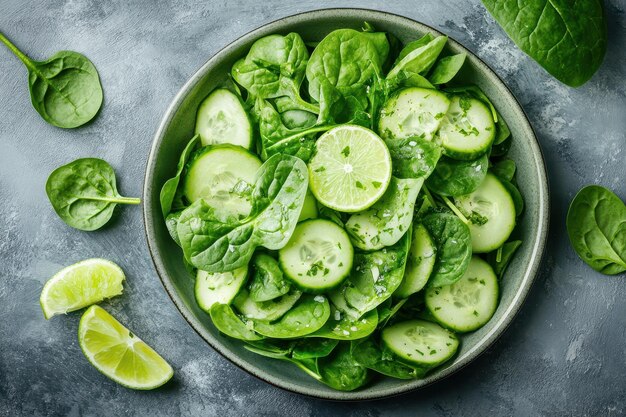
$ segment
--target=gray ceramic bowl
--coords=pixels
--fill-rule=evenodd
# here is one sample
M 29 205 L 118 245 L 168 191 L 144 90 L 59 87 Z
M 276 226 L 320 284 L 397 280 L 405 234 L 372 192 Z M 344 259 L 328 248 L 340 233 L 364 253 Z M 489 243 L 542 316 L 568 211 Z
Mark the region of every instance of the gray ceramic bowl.
M 227 46 L 210 59 L 190 79 L 177 94 L 162 120 L 148 158 L 144 189 L 144 218 L 148 243 L 156 269 L 168 294 L 186 320 L 208 344 L 238 366 L 263 380 L 293 392 L 321 398 L 339 400 L 356 400 L 375 399 L 400 394 L 431 384 L 448 376 L 462 368 L 486 350 L 504 331 L 520 308 L 536 276 L 545 244 L 548 226 L 548 188 L 543 158 L 534 133 L 520 105 L 498 76 L 477 57 L 452 39 L 448 43 L 449 52 L 466 52 L 469 58 L 462 76 L 467 81 L 479 85 L 492 100 L 509 124 L 514 140 L 510 155 L 518 164 L 518 181 L 527 205 L 518 231 L 524 242 L 508 270 L 502 285 L 501 301 L 495 315 L 488 324 L 476 332 L 463 336 L 460 350 L 455 359 L 423 379 L 408 381 L 387 378 L 379 380 L 355 392 L 339 392 L 320 384 L 294 367 L 286 366 L 283 362 L 259 356 L 244 349 L 241 342 L 221 335 L 212 324 L 208 315 L 198 308 L 194 300 L 192 280 L 182 264 L 182 252 L 169 237 L 160 211 L 159 192 L 164 182 L 174 174 L 179 155 L 193 133 L 196 111 L 199 104 L 210 91 L 224 82 L 233 62 L 246 54 L 251 44 L 260 37 L 274 33 L 298 32 L 307 41 L 319 40 L 332 30 L 340 28 L 360 28 L 365 20 L 379 30 L 391 32 L 405 42 L 413 40 L 427 32 L 440 35 L 436 30 L 407 18 L 382 12 L 357 9 L 329 9 L 309 12 L 285 18 L 266 25 L 249 33 Z

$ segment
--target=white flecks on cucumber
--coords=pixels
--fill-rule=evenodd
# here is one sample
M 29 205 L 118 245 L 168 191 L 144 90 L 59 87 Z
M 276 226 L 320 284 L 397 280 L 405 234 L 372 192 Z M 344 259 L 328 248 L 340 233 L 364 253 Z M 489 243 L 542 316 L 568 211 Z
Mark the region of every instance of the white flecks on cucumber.
M 474 253 L 486 253 L 497 249 L 507 241 L 516 224 L 516 212 L 513 200 L 507 190 L 495 175 L 488 173 L 478 189 L 472 193 L 454 199 L 456 206 L 468 219 L 472 242 L 472 249 Z
M 261 160 L 241 147 L 232 145 L 216 145 L 203 148 L 194 157 L 189 164 L 184 180 L 183 189 L 185 197 L 191 202 L 201 198 L 209 205 L 214 208 L 220 218 L 242 218 L 247 216 L 251 209 L 251 203 L 248 196 L 250 190 L 254 183 L 257 172 L 261 165 Z
M 411 87 L 400 91 L 387 100 L 380 112 L 379 127 L 379 133 L 383 139 L 401 139 L 416 136 L 431 140 L 440 127 L 449 106 L 450 102 L 446 95 L 436 90 L 416 87 Z
M 349 218 L 345 225 L 354 246 L 366 251 L 382 249 L 384 247 L 394 245 L 405 233 L 411 225 L 415 203 L 420 190 L 424 182 L 423 178 L 400 179 L 393 177 L 384 195 L 370 208 L 365 211 L 354 214 Z
M 285 247 L 279 250 L 279 262 L 286 276 L 300 288 L 310 292 L 320 292 L 336 287 L 347 277 L 351 270 L 353 259 L 353 248 L 347 233 L 338 225 L 330 221 L 322 219 L 313 219 L 298 224 L 291 238 Z
M 490 265 L 474 255 L 467 270 L 460 280 L 451 285 L 440 287 L 429 287 L 426 291 L 425 299 L 428 310 L 439 323 L 452 330 L 459 332 L 466 332 L 473 331 L 483 326 L 491 319 L 497 308 L 499 296 L 498 280 Z
M 413 364 L 428 367 L 428 368 L 437 366 L 449 360 L 457 351 L 459 344 L 457 337 L 451 332 L 435 323 L 421 320 L 410 320 L 391 325 L 383 329 L 381 336 L 383 343 L 395 354 L 403 361 Z
M 412 241 L 407 261 L 403 282 L 394 293 L 394 297 L 405 298 L 422 290 L 425 286 L 434 268 L 436 257 L 436 248 L 427 230 L 423 225 L 414 223 Z
M 209 145 L 226 143 L 241 146 L 247 149 L 251 149 L 253 142 L 253 130 L 249 119 L 239 97 L 227 89 L 216 89 L 203 101 L 199 107 L 196 122 L 195 132 L 200 135 L 203 146 Z
M 202 309 L 208 313 L 214 304 L 230 304 L 233 300 L 247 279 L 248 267 L 243 267 L 228 272 L 214 273 L 210 273 L 200 270 L 197 271 L 195 286 L 195 295 L 197 303 Z
M 445 154 L 452 158 L 463 160 L 473 160 L 489 151 L 496 134 L 495 124 L 490 109 L 482 102 L 469 96 L 452 96 L 449 107 L 438 132 Z

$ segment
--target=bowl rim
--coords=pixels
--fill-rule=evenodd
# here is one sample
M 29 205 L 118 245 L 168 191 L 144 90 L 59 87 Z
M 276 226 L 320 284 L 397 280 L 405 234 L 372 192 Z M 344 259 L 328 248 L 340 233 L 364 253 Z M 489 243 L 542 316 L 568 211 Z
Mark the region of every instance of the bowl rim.
M 324 14 L 340 14 L 361 13 L 372 14 L 413 25 L 419 30 L 446 35 L 431 26 L 408 17 L 389 12 L 365 8 L 347 7 L 315 9 L 285 16 L 259 26 L 228 43 L 211 56 L 185 83 L 179 90 L 166 110 L 155 134 L 146 163 L 143 188 L 143 205 L 142 209 L 145 235 L 153 265 L 166 292 L 178 311 L 197 334 L 212 348 L 225 358 L 242 370 L 274 386 L 290 392 L 318 399 L 337 401 L 363 401 L 384 399 L 404 394 L 424 388 L 445 379 L 463 369 L 490 348 L 502 335 L 516 317 L 531 289 L 543 260 L 549 227 L 550 216 L 549 185 L 543 152 L 527 114 L 513 93 L 499 75 L 471 50 L 448 35 L 448 42 L 474 58 L 482 70 L 490 74 L 510 96 L 518 112 L 524 116 L 522 122 L 523 128 L 533 135 L 530 143 L 535 159 L 535 165 L 539 186 L 539 199 L 537 235 L 533 243 L 530 262 L 521 281 L 520 288 L 514 296 L 509 305 L 493 328 L 478 341 L 473 348 L 463 354 L 460 360 L 441 370 L 422 379 L 413 380 L 401 387 L 393 387 L 372 392 L 362 391 L 349 392 L 313 390 L 283 381 L 268 374 L 260 367 L 245 362 L 236 354 L 220 345 L 207 331 L 194 324 L 196 320 L 188 310 L 169 277 L 162 261 L 156 243 L 157 236 L 152 225 L 155 220 L 147 202 L 152 202 L 152 189 L 151 184 L 156 166 L 155 161 L 156 154 L 163 141 L 166 129 L 187 95 L 213 65 L 215 60 L 235 48 L 258 37 L 258 33 L 270 26 L 309 17 L 314 18 Z

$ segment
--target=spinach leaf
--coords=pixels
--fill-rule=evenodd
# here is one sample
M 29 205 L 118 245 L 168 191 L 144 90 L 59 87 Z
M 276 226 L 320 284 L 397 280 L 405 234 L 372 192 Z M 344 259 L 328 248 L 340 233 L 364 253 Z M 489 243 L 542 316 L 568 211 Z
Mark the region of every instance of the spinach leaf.
M 567 215 L 566 225 L 571 244 L 580 258 L 595 270 L 607 275 L 614 275 L 626 271 L 626 205 L 611 191 L 601 186 L 591 185 L 580 190 L 571 203 Z
M 103 94 L 97 70 L 90 60 L 80 53 L 69 51 L 61 51 L 44 61 L 33 61 L 22 52 L 0 32 L 0 41 L 6 45 L 23 63 L 27 67 L 29 75 L 29 86 L 32 105 L 45 121 L 55 126 L 63 128 L 73 128 L 81 126 L 93 119 L 100 109 L 103 99 Z
M 523 198 L 518 188 L 512 182 L 501 179 L 502 185 L 506 188 L 510 195 L 513 201 L 517 218 L 523 213 L 524 207 L 524 203 Z
M 393 175 L 399 178 L 426 178 L 431 175 L 437 164 L 442 154 L 442 147 L 434 141 L 429 140 L 423 137 L 415 136 L 401 139 L 389 137 L 384 140 L 390 152 L 392 163 Z
M 260 253 L 254 257 L 252 263 L 254 274 L 249 285 L 249 295 L 252 300 L 256 302 L 262 302 L 275 299 L 289 292 L 291 286 L 288 280 L 284 278 L 283 273 L 279 266 L 278 261 L 268 255 Z
M 294 364 L 310 376 L 317 380 L 321 380 L 317 366 L 316 358 L 297 359 L 287 356 L 291 353 L 292 347 L 285 350 L 277 349 L 272 346 L 262 342 L 266 341 L 260 341 L 258 342 L 252 342 L 244 346 L 244 348 L 254 353 L 267 357 L 286 361 Z
M 177 166 L 177 170 L 175 176 L 166 181 L 163 186 L 160 193 L 160 200 L 163 217 L 167 217 L 171 210 L 176 197 L 177 192 L 181 177 L 186 164 L 191 154 L 199 142 L 200 136 L 196 134 L 189 142 L 184 149 L 181 155 Z
M 278 320 L 270 323 L 262 320 L 252 320 L 254 330 L 258 333 L 267 337 L 282 339 L 289 339 L 297 337 L 301 337 L 314 332 L 322 327 L 326 322 L 330 315 L 330 308 L 328 300 L 324 296 L 307 294 L 302 296 L 296 305 L 287 312 Z
M 250 341 L 261 340 L 263 337 L 254 332 L 251 327 L 238 316 L 228 304 L 214 304 L 210 310 L 210 316 L 213 323 L 218 330 L 228 336 L 241 340 Z
M 315 337 L 342 340 L 354 340 L 366 337 L 376 330 L 378 322 L 378 314 L 376 309 L 371 310 L 358 319 L 353 317 L 348 314 L 344 313 L 331 304 L 331 312 L 329 320 L 325 323 L 323 327 L 306 337 Z
M 411 44 L 407 45 L 401 53 L 397 62 L 387 75 L 387 80 L 392 80 L 397 77 L 400 73 L 416 74 L 424 76 L 430 69 L 437 59 L 447 42 L 447 36 L 439 36 L 434 38 L 425 44 L 421 44 L 415 43 L 412 50 L 405 51 Z
M 256 41 L 251 47 L 246 57 L 238 61 L 233 65 L 231 73 L 236 82 L 243 86 L 253 96 L 265 99 L 286 96 L 293 100 L 301 108 L 315 113 L 319 112 L 317 107 L 301 99 L 299 92 L 301 83 L 304 77 L 309 56 L 306 46 L 300 36 L 294 32 L 284 36 L 276 34 L 264 37 Z
M 140 204 L 140 199 L 121 196 L 117 191 L 115 174 L 112 167 L 104 160 L 93 158 L 86 158 L 76 160 L 53 171 L 46 182 L 46 192 L 55 211 L 64 222 L 70 226 L 85 231 L 92 231 L 98 229 L 108 222 L 112 215 L 114 209 L 117 204 Z
M 428 189 L 440 195 L 449 196 L 458 196 L 471 193 L 476 190 L 483 181 L 487 173 L 489 162 L 487 155 L 481 157 L 472 161 L 463 161 L 457 160 L 444 156 L 440 159 L 433 172 L 428 178 L 426 182 Z
M 215 210 L 200 199 L 184 210 L 179 219 L 177 228 L 185 258 L 194 266 L 208 272 L 226 272 L 247 265 L 256 247 L 261 246 L 274 250 L 281 248 L 289 239 L 297 222 L 301 210 L 308 185 L 308 174 L 307 167 L 301 159 L 288 155 L 275 155 L 266 161 L 259 170 L 252 196 L 253 208 L 247 219 L 240 220 L 233 218 L 224 222 L 216 216 Z
M 438 60 L 428 78 L 431 83 L 436 85 L 448 83 L 455 77 L 462 67 L 465 61 L 466 57 L 465 53 L 453 55 L 444 57 Z
M 398 301 L 393 304 L 394 300 L 390 297 L 386 302 L 378 306 L 379 316 L 379 328 L 385 327 L 390 320 L 397 314 L 404 305 L 407 302 L 408 298 L 404 298 Z M 411 261 L 409 259 L 407 262 Z
M 309 85 L 309 92 L 310 96 L 328 109 L 337 99 L 337 92 L 340 96 L 347 97 L 353 96 L 360 102 L 366 102 L 366 84 L 376 73 L 380 73 L 388 52 L 389 46 L 385 37 L 376 37 L 376 34 L 359 32 L 351 29 L 339 29 L 330 33 L 320 42 L 312 53 L 306 68 L 306 75 Z M 319 113 L 324 113 L 321 108 Z
M 415 50 L 424 46 L 431 42 L 434 38 L 433 34 L 427 33 L 422 37 L 407 44 L 402 49 L 399 54 L 394 63 L 396 65 L 407 56 L 407 55 Z
M 334 389 L 345 391 L 352 391 L 366 384 L 369 380 L 369 376 L 368 369 L 358 363 L 353 357 L 348 343 L 344 343 L 339 345 L 329 357 L 319 359 L 318 362 L 319 371 L 322 378 L 321 381 Z
M 403 278 L 411 240 L 411 229 L 409 229 L 401 239 L 394 245 L 377 251 L 366 253 L 356 253 L 354 257 L 353 268 L 349 277 L 337 288 L 329 292 L 329 296 L 335 306 L 343 313 L 350 315 L 354 319 L 360 318 L 369 311 L 375 308 L 389 298 L 401 283 Z
M 179 247 L 181 245 L 180 239 L 177 231 L 178 221 L 183 211 L 168 214 L 165 220 L 167 230 L 171 237 Z
M 504 274 L 504 273 L 517 249 L 521 246 L 522 242 L 523 241 L 517 240 L 504 243 L 502 247 L 495 251 L 488 253 L 486 257 L 487 262 L 491 265 L 494 271 L 501 280 Z
M 607 44 L 607 28 L 604 16 L 602 0 L 582 0 L 578 1 L 556 0 L 534 0 L 523 2 L 516 0 L 483 0 L 483 4 L 514 42 L 526 53 L 557 79 L 570 86 L 577 87 L 589 80 L 603 62 Z
M 346 230 L 350 236 L 353 244 L 363 250 L 376 250 L 393 245 L 398 242 L 409 228 L 412 221 L 415 202 L 424 181 L 422 178 L 416 179 L 400 179 L 392 177 L 389 185 L 383 196 L 369 209 L 351 215 L 345 225 Z
M 438 287 L 452 284 L 459 280 L 465 272 L 471 259 L 472 253 L 471 238 L 468 226 L 461 221 L 458 217 L 451 213 L 447 212 L 435 212 L 424 216 L 422 222 L 428 231 L 435 244 L 437 256 L 435 266 L 429 280 L 428 285 Z
M 384 349 L 371 337 L 364 340 L 354 342 L 352 349 L 353 358 L 361 365 L 384 375 L 400 379 L 413 379 L 423 377 L 426 372 L 422 369 L 407 365 L 401 362 L 391 353 Z
M 491 168 L 491 171 L 498 177 L 503 180 L 507 181 L 512 182 L 514 178 L 516 170 L 516 165 L 514 161 L 510 159 L 506 158 L 499 161 L 495 162 Z
M 329 356 L 339 342 L 338 340 L 328 339 L 309 339 L 296 340 L 292 352 L 292 357 L 297 360 L 318 358 Z

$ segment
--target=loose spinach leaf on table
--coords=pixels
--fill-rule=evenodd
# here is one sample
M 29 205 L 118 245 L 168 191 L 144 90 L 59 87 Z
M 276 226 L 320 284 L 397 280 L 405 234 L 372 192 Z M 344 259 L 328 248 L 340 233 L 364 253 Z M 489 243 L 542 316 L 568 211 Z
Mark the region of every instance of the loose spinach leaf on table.
M 119 194 L 117 190 L 115 174 L 112 167 L 106 162 L 100 159 L 92 158 L 85 158 L 76 160 L 53 171 L 48 178 L 46 185 L 46 192 L 55 211 L 63 221 L 72 227 L 86 231 L 92 231 L 98 229 L 108 222 L 112 215 L 114 209 L 117 204 L 140 204 L 140 199 L 124 197 Z
M 595 270 L 607 275 L 614 275 L 626 271 L 626 205 L 612 191 L 600 186 L 592 185 L 586 187 L 579 191 L 571 203 L 567 215 L 566 225 L 571 244 L 580 258 Z
M 308 185 L 308 173 L 306 165 L 301 159 L 288 155 L 275 155 L 266 161 L 259 170 L 252 195 L 252 210 L 250 215 L 243 220 L 233 219 L 222 221 L 216 215 L 215 210 L 200 199 L 184 210 L 179 219 L 177 230 L 185 257 L 194 266 L 208 272 L 226 272 L 247 265 L 257 247 L 261 246 L 273 250 L 281 248 L 290 238 L 300 213 Z
M 29 74 L 29 86 L 32 105 L 45 121 L 55 126 L 63 128 L 73 128 L 81 126 L 93 119 L 100 109 L 103 99 L 103 94 L 97 70 L 90 60 L 81 54 L 73 51 L 61 51 L 44 61 L 33 61 L 22 52 L 0 32 L 0 42 L 4 43 L 23 63 L 27 67 Z
M 188 159 L 195 148 L 200 138 L 200 135 L 196 135 L 188 142 L 181 155 L 177 166 L 177 170 L 175 176 L 166 181 L 163 186 L 160 193 L 160 202 L 163 216 L 167 217 L 171 210 L 177 195 L 178 188 L 182 174 Z M 183 207 L 176 207 L 180 209 Z
M 604 17 L 603 4 L 602 0 L 581 0 L 577 1 L 561 0 L 530 0 L 522 2 L 515 0 L 483 0 L 484 5 L 511 38 L 521 49 L 535 60 L 553 76 L 569 86 L 577 87 L 588 81 L 602 63 L 607 45 L 607 29 Z
M 425 216 L 422 220 L 422 222 L 428 231 L 435 244 L 437 256 L 435 266 L 429 281 L 428 285 L 437 287 L 452 284 L 459 280 L 465 272 L 469 264 L 472 255 L 471 236 L 468 226 L 452 213 L 446 212 L 435 212 Z

